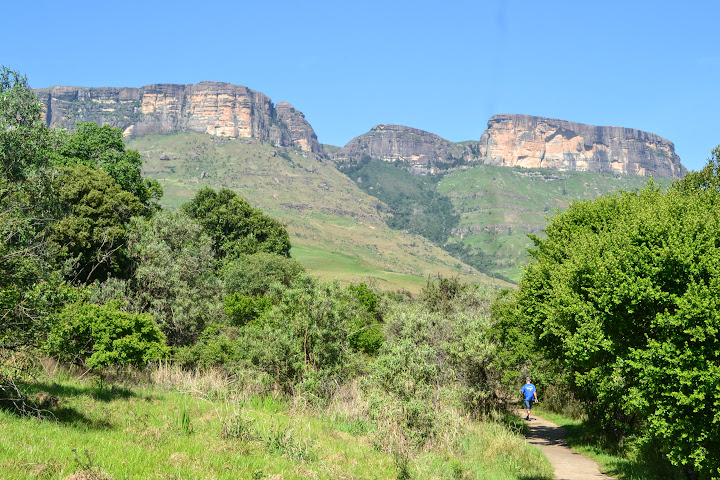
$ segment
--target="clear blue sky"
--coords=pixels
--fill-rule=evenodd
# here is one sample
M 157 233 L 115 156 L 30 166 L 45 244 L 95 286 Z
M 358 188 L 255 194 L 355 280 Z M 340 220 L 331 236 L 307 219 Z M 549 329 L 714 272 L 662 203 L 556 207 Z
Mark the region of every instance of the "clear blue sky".
M 453 141 L 478 139 L 493 113 L 517 113 L 544 116 L 591 124 L 631 127 L 651 132 L 672 140 L 685 165 L 692 170 L 701 168 L 720 139 L 720 38 L 717 33 L 720 19 L 720 1 L 648 1 L 558 2 L 520 1 L 311 1 L 135 1 L 113 2 L 68 0 L 47 2 L 10 2 L 4 5 L 0 63 L 27 75 L 32 87 L 59 85 L 90 86 L 141 86 L 153 83 L 191 83 L 208 80 L 236 83 L 267 94 L 274 102 L 288 101 L 304 113 L 322 142 L 341 146 L 379 123 L 394 123 L 427 130 Z

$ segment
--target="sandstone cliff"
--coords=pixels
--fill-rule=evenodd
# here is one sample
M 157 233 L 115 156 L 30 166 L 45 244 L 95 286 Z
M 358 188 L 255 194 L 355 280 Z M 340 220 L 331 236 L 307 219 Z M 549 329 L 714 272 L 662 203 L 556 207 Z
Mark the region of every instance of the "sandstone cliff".
M 332 156 L 336 161 L 342 163 L 356 163 L 365 156 L 392 162 L 399 161 L 406 162 L 412 171 L 416 173 L 434 173 L 439 169 L 445 169 L 449 166 L 476 158 L 471 148 L 465 145 L 451 142 L 431 133 L 417 129 L 403 126 L 382 124 L 374 127 L 368 133 L 356 137 Z
M 332 156 L 338 162 L 357 162 L 365 156 L 392 162 L 403 161 L 413 173 L 434 173 L 462 163 L 531 168 L 545 168 L 569 171 L 588 171 L 669 178 L 680 178 L 687 172 L 675 152 L 673 143 L 656 135 L 630 128 L 594 126 L 560 120 L 522 115 L 494 115 L 488 122 L 488 127 L 478 142 L 453 143 L 429 132 L 397 125 L 377 125 L 369 132 L 355 138 Z
M 594 126 L 560 120 L 524 115 L 494 115 L 488 122 L 488 128 L 480 138 L 480 153 L 483 163 L 487 165 L 533 168 L 537 167 L 574 171 L 589 171 L 673 178 L 680 178 L 687 172 L 675 152 L 673 143 L 656 135 L 630 128 Z
M 190 85 L 160 84 L 150 85 L 139 88 L 93 88 L 58 86 L 35 90 L 36 94 L 46 107 L 46 121 L 49 126 L 61 126 L 71 129 L 77 122 L 90 121 L 120 127 L 127 137 L 152 133 L 166 133 L 189 130 L 224 137 L 273 141 L 279 146 L 299 148 L 304 151 L 320 153 L 322 149 L 312 128 L 302 113 L 284 101 L 275 106 L 266 95 L 241 86 L 217 82 L 202 82 Z

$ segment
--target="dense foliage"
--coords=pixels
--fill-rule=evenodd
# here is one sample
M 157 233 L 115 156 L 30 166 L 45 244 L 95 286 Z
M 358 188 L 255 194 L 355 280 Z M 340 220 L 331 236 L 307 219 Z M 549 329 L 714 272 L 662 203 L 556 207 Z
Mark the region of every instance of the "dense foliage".
M 437 177 L 414 175 L 401 166 L 373 159 L 367 156 L 357 163 L 343 167 L 342 171 L 357 183 L 361 189 L 383 201 L 390 207 L 392 215 L 387 224 L 392 228 L 409 231 L 427 238 L 439 244 L 444 244 L 449 238 L 452 228 L 458 225 L 459 219 L 448 197 L 438 194 L 436 189 Z
M 168 352 L 164 336 L 149 314 L 128 313 L 119 309 L 119 305 L 110 303 L 105 305 L 83 304 L 68 304 L 60 315 L 57 323 L 53 326 L 45 346 L 47 352 L 67 361 L 98 370 L 115 364 L 143 366 L 149 361 L 159 360 L 167 356 Z
M 517 295 L 516 320 L 532 329 L 537 347 L 551 359 L 557 359 L 567 375 L 569 389 L 587 404 L 589 419 L 606 434 L 614 438 L 634 436 L 640 446 L 661 451 L 674 464 L 691 470 L 705 478 L 720 476 L 720 430 L 715 413 L 720 409 L 720 312 L 717 300 L 720 296 L 720 194 L 717 188 L 717 155 L 705 171 L 676 183 L 668 192 L 662 192 L 651 183 L 639 192 L 620 193 L 588 202 L 578 202 L 552 220 L 546 231 L 547 239 L 535 238 L 532 261 L 524 276 Z
M 127 150 L 122 139 L 122 129 L 105 125 L 100 126 L 93 122 L 81 122 L 76 125 L 73 135 L 63 132 L 68 136 L 53 153 L 53 162 L 58 165 L 82 165 L 108 173 L 122 189 L 132 194 L 144 205 L 146 214 L 150 214 L 159 209 L 158 201 L 162 194 L 162 189 L 156 180 L 144 179 L 141 174 L 142 161 L 138 152 L 134 150 Z
M 196 196 L 183 207 L 183 211 L 198 222 L 213 241 L 213 247 L 217 258 L 235 258 L 244 254 L 253 254 L 259 252 L 265 252 L 289 257 L 290 247 L 289 235 L 282 224 L 249 205 L 244 199 L 231 190 L 223 189 L 217 192 L 209 188 L 203 188 L 197 192 Z

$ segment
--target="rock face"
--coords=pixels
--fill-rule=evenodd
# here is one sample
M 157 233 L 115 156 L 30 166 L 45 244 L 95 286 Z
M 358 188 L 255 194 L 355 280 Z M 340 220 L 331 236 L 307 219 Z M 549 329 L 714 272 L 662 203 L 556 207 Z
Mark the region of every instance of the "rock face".
M 629 128 L 594 126 L 554 119 L 522 115 L 494 115 L 488 122 L 488 128 L 481 136 L 479 149 L 483 163 L 489 165 L 532 168 L 546 168 L 571 171 L 588 171 L 672 178 L 681 178 L 686 171 L 675 151 L 673 143 L 657 135 Z
M 338 162 L 356 162 L 367 156 L 392 162 L 405 161 L 413 173 L 434 173 L 462 163 L 531 168 L 547 168 L 564 171 L 588 171 L 669 178 L 681 178 L 687 172 L 675 152 L 673 143 L 656 135 L 631 128 L 594 126 L 553 119 L 523 115 L 494 115 L 488 122 L 488 127 L 478 142 L 453 143 L 429 132 L 397 125 L 377 125 L 369 132 L 355 138 L 332 157 Z
M 421 130 L 403 126 L 382 124 L 374 127 L 366 134 L 356 137 L 334 155 L 335 161 L 342 163 L 356 163 L 366 156 L 391 162 L 402 161 L 407 163 L 412 171 L 416 173 L 434 173 L 439 169 L 445 169 L 449 166 L 477 158 L 472 148 L 466 145 L 451 142 L 431 133 Z
M 312 128 L 302 113 L 284 101 L 275 106 L 266 95 L 241 86 L 217 82 L 202 82 L 190 85 L 157 84 L 136 88 L 93 88 L 58 86 L 33 91 L 46 107 L 46 123 L 50 126 L 61 126 L 72 129 L 77 122 L 90 121 L 120 127 L 126 136 L 183 131 L 189 130 L 224 137 L 274 141 L 279 146 L 299 148 L 304 151 L 320 153 L 322 149 Z

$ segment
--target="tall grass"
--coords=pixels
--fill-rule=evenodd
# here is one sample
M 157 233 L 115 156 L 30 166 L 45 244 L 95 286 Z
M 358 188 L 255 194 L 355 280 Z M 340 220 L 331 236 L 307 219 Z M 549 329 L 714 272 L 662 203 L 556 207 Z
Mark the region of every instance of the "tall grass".
M 56 421 L 22 417 L 0 410 L 0 438 L 13 440 L 0 442 L 0 470 L 7 479 L 65 478 L 79 472 L 87 478 L 125 479 L 216 478 L 330 479 L 341 478 L 395 479 L 400 478 L 446 479 L 457 478 L 496 479 L 527 479 L 526 471 L 536 472 L 535 478 L 552 478 L 549 466 L 540 454 L 527 446 L 522 437 L 497 423 L 474 421 L 448 409 L 441 414 L 454 418 L 447 432 L 418 450 L 408 443 L 400 421 L 386 425 L 373 421 L 361 378 L 341 387 L 325 407 L 319 408 L 299 397 L 281 397 L 239 376 L 229 375 L 220 370 L 185 370 L 169 364 L 159 364 L 142 373 L 127 372 L 101 384 L 56 365 L 48 365 L 44 373 L 25 379 L 24 389 L 32 396 L 43 392 L 59 399 L 53 410 Z

